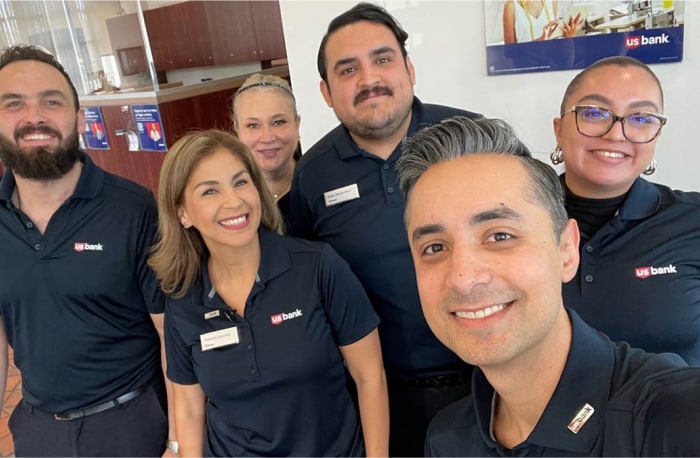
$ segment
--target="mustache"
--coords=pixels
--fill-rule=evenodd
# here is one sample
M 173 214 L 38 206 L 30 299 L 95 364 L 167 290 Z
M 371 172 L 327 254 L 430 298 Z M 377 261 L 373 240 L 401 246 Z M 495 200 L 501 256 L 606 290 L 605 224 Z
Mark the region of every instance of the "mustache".
M 59 141 L 63 140 L 61 133 L 47 125 L 40 124 L 38 125 L 27 125 L 17 128 L 14 133 L 14 137 L 16 142 L 22 137 L 31 134 L 36 133 L 40 133 L 55 136 Z
M 392 96 L 393 92 L 390 88 L 383 86 L 375 86 L 373 87 L 364 89 L 356 95 L 354 101 L 354 105 L 358 104 L 372 96 L 376 96 L 383 95 Z

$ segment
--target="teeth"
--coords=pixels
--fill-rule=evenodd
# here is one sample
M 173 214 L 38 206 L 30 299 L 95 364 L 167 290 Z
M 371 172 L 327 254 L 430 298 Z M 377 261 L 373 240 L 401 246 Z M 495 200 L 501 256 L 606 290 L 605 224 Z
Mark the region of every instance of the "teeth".
M 624 158 L 625 154 L 619 152 L 605 151 L 595 151 L 594 154 L 597 155 L 610 158 Z
M 469 319 L 481 319 L 503 310 L 506 308 L 506 304 L 499 304 L 475 311 L 459 311 L 455 312 L 455 315 L 460 318 Z
M 52 138 L 53 137 L 49 135 L 36 133 L 37 134 L 30 134 L 23 137 L 24 139 L 29 141 L 36 140 L 48 140 Z
M 233 219 L 221 221 L 220 225 L 221 224 L 225 226 L 233 226 L 241 224 L 245 222 L 248 216 L 244 215 Z

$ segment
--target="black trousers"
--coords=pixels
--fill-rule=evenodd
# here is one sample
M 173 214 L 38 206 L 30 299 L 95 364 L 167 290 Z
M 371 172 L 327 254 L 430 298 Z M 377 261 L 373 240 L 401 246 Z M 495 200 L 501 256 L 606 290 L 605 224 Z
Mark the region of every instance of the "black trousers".
M 168 433 L 167 414 L 155 389 L 152 385 L 141 396 L 103 412 L 73 420 L 56 420 L 52 414 L 33 407 L 23 400 L 19 403 L 10 417 L 9 424 L 15 447 L 15 456 L 68 457 L 93 456 L 111 457 L 162 456 L 164 451 Z
M 427 429 L 431 420 L 438 411 L 455 401 L 465 397 L 470 393 L 470 378 L 466 382 L 447 387 L 416 387 L 394 382 L 388 379 L 388 388 L 390 412 L 390 430 L 389 453 L 391 457 L 411 457 L 424 456 L 424 447 Z

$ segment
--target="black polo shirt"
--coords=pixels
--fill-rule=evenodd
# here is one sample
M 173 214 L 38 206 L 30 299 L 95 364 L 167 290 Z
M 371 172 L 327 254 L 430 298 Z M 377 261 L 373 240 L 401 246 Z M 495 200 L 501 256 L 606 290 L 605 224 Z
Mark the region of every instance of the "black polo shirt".
M 60 413 L 110 400 L 150 382 L 161 371 L 159 339 L 149 314 L 163 312 L 164 300 L 146 260 L 157 226 L 157 209 L 152 194 L 137 184 L 104 171 L 83 154 L 84 167 L 74 193 L 53 215 L 42 235 L 25 214 L 16 208 L 11 199 L 15 186 L 14 176 L 7 170 L 0 182 L 0 309 L 9 341 L 14 350 L 15 363 L 21 372 L 24 398 L 30 404 L 49 412 Z
M 569 311 L 573 332 L 571 349 L 558 386 L 535 428 L 526 440 L 509 451 L 494 440 L 492 429 L 494 390 L 480 369 L 474 369 L 471 395 L 447 407 L 437 414 L 430 426 L 426 443 L 426 456 L 700 456 L 700 408 L 700 368 L 690 368 L 675 354 L 651 354 L 622 343 L 615 343 L 589 326 L 574 312 Z M 580 413 L 587 404 L 595 409 L 576 434 L 567 428 L 575 418 L 584 418 Z
M 173 382 L 184 385 L 199 384 L 207 396 L 205 452 L 208 456 L 356 456 L 364 454 L 362 434 L 356 409 L 348 391 L 344 361 L 338 347 L 355 343 L 377 327 L 379 321 L 360 284 L 347 265 L 328 245 L 291 238 L 260 230 L 261 260 L 257 279 L 246 303 L 244 318 L 234 313 L 212 289 L 205 261 L 201 279 L 184 298 L 167 300 L 165 333 L 168 365 L 167 374 Z M 201 335 L 236 327 L 239 343 L 202 351 Z
M 581 261 L 576 277 L 563 287 L 564 303 L 578 312 L 585 321 L 614 340 L 624 341 L 650 352 L 672 352 L 680 354 L 690 365 L 700 365 L 700 193 L 677 191 L 639 178 L 634 183 L 617 214 L 597 231 L 590 240 L 583 234 L 580 246 Z
M 288 216 L 291 235 L 328 242 L 346 260 L 360 280 L 381 320 L 380 333 L 383 354 L 387 376 L 408 378 L 440 375 L 465 369 L 464 363 L 437 340 L 428 327 L 420 306 L 414 267 L 403 220 L 405 204 L 400 188 L 396 163 L 402 153 L 399 144 L 386 161 L 359 148 L 343 125 L 339 125 L 313 146 L 298 162 L 292 184 Z M 475 118 L 476 114 L 449 107 L 423 104 L 415 97 L 408 135 L 449 117 L 459 115 Z

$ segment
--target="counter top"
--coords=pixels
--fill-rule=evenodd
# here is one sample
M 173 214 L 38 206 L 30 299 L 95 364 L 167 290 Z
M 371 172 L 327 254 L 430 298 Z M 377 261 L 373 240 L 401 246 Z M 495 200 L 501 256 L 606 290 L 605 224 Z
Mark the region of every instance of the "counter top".
M 224 78 L 220 78 L 209 81 L 188 85 L 159 90 L 143 91 L 126 90 L 113 93 L 97 95 L 84 95 L 79 97 L 81 106 L 114 106 L 134 104 L 164 103 L 210 93 L 238 87 L 253 73 Z M 287 65 L 254 72 L 254 73 L 271 74 L 282 77 L 287 77 L 290 73 Z

